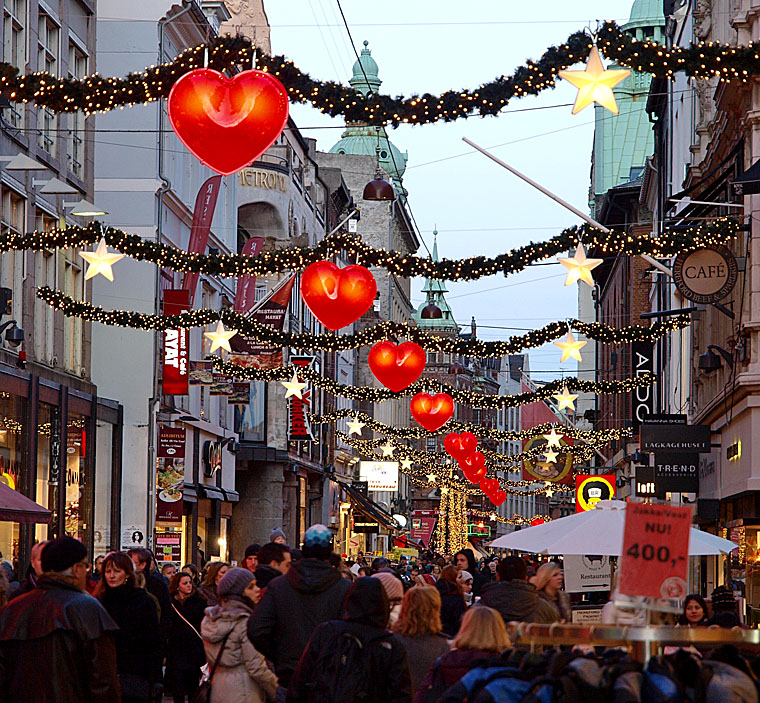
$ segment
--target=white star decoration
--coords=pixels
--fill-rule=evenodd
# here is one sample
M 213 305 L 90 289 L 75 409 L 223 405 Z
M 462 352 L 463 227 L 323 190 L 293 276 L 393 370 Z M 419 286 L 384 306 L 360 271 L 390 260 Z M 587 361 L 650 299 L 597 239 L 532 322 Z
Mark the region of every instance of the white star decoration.
M 216 350 L 220 348 L 231 351 L 229 340 L 238 333 L 236 330 L 225 330 L 223 323 L 219 321 L 216 328 L 213 332 L 204 333 L 204 336 L 208 338 L 212 342 L 210 351 L 213 353 Z
M 289 381 L 284 381 L 280 383 L 285 387 L 286 391 L 285 399 L 294 396 L 299 399 L 302 399 L 302 393 L 308 384 L 308 382 L 300 382 L 295 371 L 294 371 L 292 379 Z
M 568 390 L 567 386 L 563 386 L 562 392 L 555 394 L 552 396 L 557 402 L 559 407 L 557 408 L 561 411 L 566 408 L 571 410 L 575 410 L 574 402 L 578 396 L 577 394 L 571 394 Z
M 601 259 L 595 259 L 587 258 L 582 243 L 579 244 L 573 257 L 561 258 L 558 257 L 558 261 L 565 266 L 568 270 L 565 286 L 568 286 L 580 280 L 592 287 L 594 286 L 594 280 L 590 272 L 604 261 Z
M 427 478 L 430 483 L 434 483 L 436 480 L 436 475 L 431 473 L 427 475 Z
M 412 466 L 412 460 L 408 458 L 406 458 L 401 461 L 400 465 L 402 470 L 410 470 Z
M 384 457 L 392 457 L 395 450 L 395 448 L 390 442 L 386 442 L 386 444 L 379 447 L 382 451 Z
M 362 429 L 366 424 L 360 421 L 357 416 L 353 420 L 348 420 L 347 423 L 348 430 L 348 435 L 356 434 L 361 437 Z
M 553 344 L 559 347 L 562 351 L 561 362 L 565 361 L 569 358 L 573 358 L 579 361 L 583 361 L 579 350 L 588 343 L 587 341 L 577 340 L 574 337 L 571 330 L 569 330 L 565 340 L 561 342 L 554 341 Z
M 556 461 L 558 454 L 556 451 L 547 449 L 544 453 L 544 456 L 547 463 L 556 463 Z
M 563 435 L 557 432 L 553 427 L 551 433 L 543 435 L 544 439 L 547 439 L 547 448 L 555 447 L 560 448 Z
M 88 268 L 85 275 L 85 280 L 89 280 L 98 274 L 102 275 L 110 281 L 114 280 L 112 269 L 112 265 L 119 261 L 125 255 L 117 253 L 108 253 L 105 238 L 101 238 L 96 249 L 92 252 L 80 252 L 80 256 L 86 260 L 89 264 Z
M 574 85 L 579 90 L 571 114 L 576 114 L 589 105 L 595 102 L 617 115 L 619 112 L 612 88 L 629 75 L 631 71 L 626 69 L 616 70 L 605 70 L 598 49 L 594 45 L 590 52 L 587 64 L 584 70 L 564 70 L 559 72 L 559 76 Z

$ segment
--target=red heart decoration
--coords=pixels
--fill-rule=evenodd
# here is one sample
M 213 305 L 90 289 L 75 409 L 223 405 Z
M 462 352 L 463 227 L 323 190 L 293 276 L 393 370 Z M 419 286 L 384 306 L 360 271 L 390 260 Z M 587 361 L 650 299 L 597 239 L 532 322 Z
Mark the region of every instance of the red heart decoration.
M 426 355 L 424 349 L 414 342 L 405 342 L 397 346 L 389 341 L 383 341 L 375 344 L 370 351 L 368 357 L 369 366 L 375 377 L 385 386 L 394 392 L 398 392 L 405 389 L 420 377 L 426 364 Z
M 222 175 L 229 175 L 249 165 L 268 149 L 282 131 L 288 119 L 289 103 L 287 90 L 272 74 L 255 70 L 242 71 L 230 79 L 221 73 L 207 67 L 187 72 L 173 86 L 168 97 L 168 111 L 171 124 L 179 139 L 201 162 Z
M 531 526 L 537 526 L 545 523 L 544 519 L 540 518 L 533 519 L 530 523 Z
M 498 479 L 484 479 L 480 481 L 479 487 L 489 498 L 499 490 L 500 485 Z
M 454 403 L 451 397 L 445 393 L 438 393 L 433 396 L 427 393 L 419 393 L 412 397 L 410 405 L 410 410 L 413 417 L 421 426 L 430 431 L 435 431 L 439 429 L 452 417 L 454 410 Z
M 499 506 L 506 501 L 507 495 L 504 490 L 498 490 L 488 497 L 495 506 Z
M 485 464 L 485 456 L 480 452 L 476 451 L 471 455 L 458 459 L 458 464 L 467 479 L 471 482 L 476 484 L 486 477 L 487 471 Z
M 452 432 L 447 434 L 444 440 L 444 448 L 449 455 L 458 460 L 465 457 L 469 456 L 475 452 L 477 448 L 477 437 L 473 434 L 469 432 L 455 433 Z
M 363 315 L 373 304 L 377 291 L 377 284 L 371 272 L 363 266 L 351 265 L 341 269 L 330 261 L 318 261 L 307 267 L 301 275 L 301 295 L 308 308 L 327 329 L 336 330 L 349 325 Z

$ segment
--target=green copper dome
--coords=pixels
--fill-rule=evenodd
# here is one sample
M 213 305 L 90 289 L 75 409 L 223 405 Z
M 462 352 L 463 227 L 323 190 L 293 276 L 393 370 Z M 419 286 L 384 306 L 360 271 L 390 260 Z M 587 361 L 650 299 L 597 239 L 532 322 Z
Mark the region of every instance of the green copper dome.
M 638 39 L 649 38 L 659 41 L 663 41 L 663 32 L 665 21 L 662 4 L 661 0 L 635 0 L 631 10 L 629 20 L 626 24 L 622 26 L 622 30 L 630 34 L 639 34 L 634 31 L 640 29 L 649 28 L 651 32 L 645 32 L 643 37 L 636 36 Z M 653 35 L 651 30 L 655 30 Z
M 340 140 L 330 149 L 330 153 L 376 156 L 379 148 L 379 165 L 391 177 L 394 186 L 399 193 L 404 194 L 402 180 L 406 167 L 408 156 L 407 152 L 402 153 L 387 137 L 386 131 L 381 127 L 370 126 L 362 123 L 349 123 Z M 372 57 L 366 40 L 359 59 L 353 66 L 353 75 L 349 82 L 355 90 L 365 95 L 370 92 L 377 92 L 382 82 L 378 75 L 378 65 Z
M 420 328 L 441 332 L 448 331 L 458 335 L 459 329 L 454 318 L 453 312 L 445 298 L 447 290 L 444 282 L 440 280 L 427 279 L 422 291 L 426 295 L 425 299 L 412 314 L 412 318 Z M 423 309 L 431 302 L 442 311 L 442 318 L 424 319 L 421 315 Z M 437 246 L 437 231 L 434 231 L 434 243 L 432 253 L 432 261 L 438 262 L 439 258 Z

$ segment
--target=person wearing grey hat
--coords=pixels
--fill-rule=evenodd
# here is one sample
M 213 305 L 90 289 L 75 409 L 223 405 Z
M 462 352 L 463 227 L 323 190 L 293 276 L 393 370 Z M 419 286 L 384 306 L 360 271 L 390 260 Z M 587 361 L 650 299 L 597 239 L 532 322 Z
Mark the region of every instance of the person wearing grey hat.
M 37 703 L 41 701 L 55 701 L 59 703 L 110 703 L 120 700 L 114 633 L 119 629 L 100 602 L 85 593 L 89 565 L 86 547 L 76 539 L 65 536 L 50 541 L 44 546 L 41 556 L 42 572 L 38 579 L 36 588 L 12 601 L 0 611 L 0 700 L 18 703 Z
M 271 531 L 270 538 L 270 542 L 272 542 L 285 545 L 286 541 L 286 536 L 282 529 L 276 527 Z
M 211 703 L 262 703 L 274 699 L 277 686 L 277 677 L 267 666 L 265 658 L 256 649 L 248 638 L 247 621 L 259 599 L 260 594 L 254 574 L 244 568 L 230 568 L 217 584 L 217 591 L 220 601 L 219 605 L 207 608 L 200 628 L 208 664 L 212 669 L 216 665 L 211 692 Z

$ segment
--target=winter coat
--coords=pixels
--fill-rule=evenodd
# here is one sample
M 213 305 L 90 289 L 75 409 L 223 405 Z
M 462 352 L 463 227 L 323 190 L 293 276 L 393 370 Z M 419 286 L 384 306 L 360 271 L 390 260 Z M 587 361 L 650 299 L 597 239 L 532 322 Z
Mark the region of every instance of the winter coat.
M 283 574 L 279 570 L 267 565 L 260 565 L 255 569 L 255 574 L 257 586 L 262 590 L 266 588 L 272 580 Z
M 118 672 L 125 690 L 135 690 L 130 684 L 141 685 L 148 691 L 151 685 L 162 680 L 163 640 L 158 617 L 158 609 L 155 599 L 144 590 L 135 586 L 125 584 L 115 588 L 109 588 L 105 591 L 101 601 L 103 606 L 119 627 L 114 637 L 116 646 Z M 126 679 L 136 679 L 135 683 Z
M 499 659 L 497 659 L 474 667 L 463 675 L 459 681 L 443 693 L 437 703 L 459 703 L 466 701 L 473 703 L 517 703 L 526 699 L 526 695 L 533 685 L 529 677 L 521 673 L 518 669 L 508 665 Z M 544 703 L 549 703 L 552 699 L 551 692 L 547 687 L 538 691 L 534 700 Z
M 435 588 L 439 591 L 441 598 L 441 620 L 443 629 L 443 633 L 453 638 L 458 632 L 462 618 L 467 608 L 463 598 L 452 583 L 440 579 L 435 583 Z
M 508 581 L 500 581 L 488 584 L 483 588 L 480 604 L 496 609 L 507 624 L 512 621 L 544 623 L 549 624 L 559 620 L 559 615 L 556 609 L 539 596 L 534 585 L 522 580 L 514 580 Z
M 267 700 L 274 700 L 277 684 L 277 677 L 268 667 L 264 657 L 252 645 L 247 634 L 247 622 L 252 610 L 241 602 L 230 600 L 222 604 L 207 608 L 201 627 L 207 663 L 213 668 L 223 640 L 227 637 L 218 666 L 213 677 L 211 703 L 263 703 Z
M 338 570 L 330 566 L 328 562 L 312 558 L 303 558 L 294 563 L 288 573 L 272 580 L 248 623 L 248 637 L 257 649 L 275 664 L 275 670 L 281 685 L 287 687 L 314 630 L 321 623 L 340 618 L 345 595 L 351 584 L 347 579 L 342 578 Z
M 405 647 L 414 693 L 418 690 L 431 667 L 437 659 L 449 651 L 450 647 L 446 636 L 442 634 L 436 634 L 412 636 L 396 635 Z
M 166 635 L 171 625 L 174 614 L 171 605 L 172 600 L 169 593 L 167 584 L 163 576 L 156 571 L 146 571 L 142 572 L 145 579 L 145 589 L 157 600 L 159 607 L 159 618 L 162 629 Z
M 611 599 L 602 607 L 601 618 L 602 624 L 629 626 L 643 626 L 647 624 L 647 611 L 642 608 L 625 607 L 616 605 L 615 600 L 616 594 L 612 592 Z
M 173 598 L 171 611 L 172 615 L 167 645 L 166 668 L 175 671 L 186 671 L 197 670 L 206 663 L 204 648 L 200 633 L 201 623 L 204 617 L 207 604 L 205 600 L 197 594 L 192 594 L 182 604 L 177 598 Z M 180 613 L 192 626 L 194 630 L 184 621 L 176 611 Z
M 726 663 L 707 660 L 705 666 L 711 668 L 711 676 L 705 690 L 705 703 L 758 703 L 758 691 L 752 679 L 744 672 Z
M 343 619 L 326 622 L 317 626 L 288 685 L 287 703 L 400 703 L 411 703 L 411 682 L 404 645 L 386 628 L 389 614 L 387 598 L 380 580 L 371 578 L 360 578 L 352 584 L 345 601 Z M 336 652 L 343 652 L 347 644 L 357 656 L 346 664 Z
M 478 661 L 498 659 L 499 655 L 493 652 L 482 650 L 463 650 L 453 649 L 436 660 L 432 665 L 419 688 L 415 692 L 414 703 L 425 703 L 427 699 L 438 700 L 445 691 L 455 684 L 468 672 L 472 669 L 474 663 Z
M 15 599 L 0 611 L 0 700 L 16 703 L 118 703 L 120 699 L 116 654 L 113 636 L 118 627 L 99 602 L 67 581 L 44 575 L 38 581 L 38 588 Z
M 198 592 L 201 597 L 205 600 L 208 606 L 214 606 L 219 605 L 219 600 L 217 592 L 217 587 L 215 583 L 210 585 L 206 585 L 201 587 Z
M 546 601 L 555 608 L 560 618 L 566 622 L 571 622 L 572 614 L 569 595 L 563 591 L 557 591 L 557 598 L 552 598 L 544 589 L 538 592 L 539 597 Z

